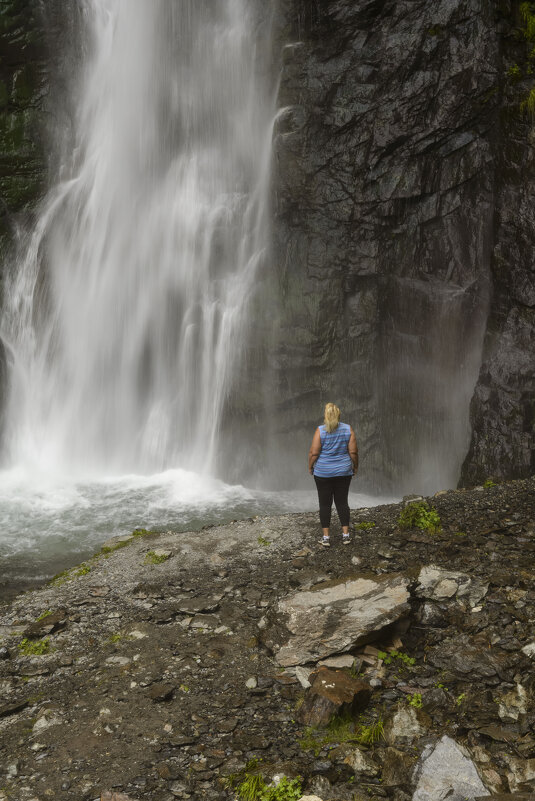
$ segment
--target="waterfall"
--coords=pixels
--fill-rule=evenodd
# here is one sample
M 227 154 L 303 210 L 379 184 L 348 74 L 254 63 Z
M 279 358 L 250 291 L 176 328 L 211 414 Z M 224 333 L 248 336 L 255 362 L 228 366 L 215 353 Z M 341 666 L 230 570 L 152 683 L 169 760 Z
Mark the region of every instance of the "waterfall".
M 213 467 L 224 406 L 239 366 L 249 328 L 248 310 L 268 239 L 268 202 L 271 132 L 274 102 L 269 76 L 269 19 L 252 0 L 80 0 L 81 52 L 75 54 L 65 102 L 71 113 L 71 130 L 55 132 L 57 173 L 42 204 L 34 229 L 21 237 L 20 251 L 6 282 L 1 334 L 12 356 L 11 384 L 7 415 L 8 462 L 61 471 L 148 472 L 179 466 L 206 472 Z

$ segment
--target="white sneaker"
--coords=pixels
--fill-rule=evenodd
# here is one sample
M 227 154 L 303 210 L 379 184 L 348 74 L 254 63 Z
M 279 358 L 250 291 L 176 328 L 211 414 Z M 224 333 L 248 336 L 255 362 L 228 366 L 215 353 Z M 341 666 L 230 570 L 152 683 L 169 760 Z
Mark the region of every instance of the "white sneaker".
M 321 540 L 320 539 L 320 544 L 324 547 L 330 547 L 330 537 L 323 536 Z

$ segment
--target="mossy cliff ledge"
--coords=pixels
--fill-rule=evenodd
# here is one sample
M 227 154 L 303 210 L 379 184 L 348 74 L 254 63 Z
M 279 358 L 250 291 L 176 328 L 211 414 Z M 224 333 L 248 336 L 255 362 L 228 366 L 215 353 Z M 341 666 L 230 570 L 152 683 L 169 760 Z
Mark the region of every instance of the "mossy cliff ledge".
M 535 479 L 450 492 L 401 504 L 353 511 L 353 542 L 345 547 L 335 526 L 330 550 L 318 545 L 316 514 L 251 519 L 188 534 L 137 532 L 106 543 L 98 555 L 4 606 L 0 622 L 0 741 L 4 756 L 0 792 L 1 801 L 40 800 L 170 801 L 174 799 L 299 798 L 301 793 L 332 801 L 469 799 L 494 793 L 535 793 L 534 593 Z M 275 776 L 284 777 L 277 791 L 269 786 Z

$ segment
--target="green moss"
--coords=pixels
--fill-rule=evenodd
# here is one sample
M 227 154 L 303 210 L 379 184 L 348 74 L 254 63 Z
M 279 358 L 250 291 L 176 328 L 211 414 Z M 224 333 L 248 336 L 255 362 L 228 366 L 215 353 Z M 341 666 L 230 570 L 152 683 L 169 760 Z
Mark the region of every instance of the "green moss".
M 535 12 L 533 8 L 533 4 L 529 2 L 522 2 L 519 9 L 521 19 L 524 26 L 523 34 L 528 41 L 535 41 Z
M 431 533 L 436 533 L 440 531 L 440 518 L 435 508 L 430 506 L 426 501 L 410 503 L 403 509 L 398 519 L 398 524 L 399 528 L 404 529 L 417 528 L 421 530 L 425 530 Z
M 508 68 L 506 72 L 506 76 L 510 79 L 516 82 L 522 79 L 522 71 L 518 64 L 516 64 Z
M 486 480 L 483 485 L 484 488 L 491 488 L 497 486 L 497 484 L 490 478 Z M 534 92 L 535 95 L 535 90 L 533 90 Z
M 153 551 L 149 551 L 145 557 L 144 564 L 154 564 L 152 565 L 160 564 L 166 561 L 170 558 L 168 554 L 163 554 L 159 555 Z
M 356 525 L 355 528 L 357 530 L 368 530 L 373 528 L 377 526 L 376 525 L 375 522 L 362 522 Z
M 36 622 L 40 621 L 48 617 L 52 614 L 52 611 L 50 610 L 45 610 L 36 620 Z
M 416 693 L 412 694 L 409 700 L 409 705 L 415 708 L 421 708 L 423 704 L 422 700 L 422 696 L 421 693 Z
M 259 536 L 257 540 L 258 544 L 262 546 L 266 547 L 271 545 L 271 541 L 261 536 Z
M 33 641 L 25 638 L 18 644 L 18 649 L 21 655 L 44 655 L 50 652 L 50 642 L 48 637 L 37 641 Z
M 527 112 L 531 117 L 535 117 L 535 87 L 533 87 L 525 98 L 520 104 L 520 108 L 523 113 Z
M 112 546 L 103 546 L 100 551 L 101 554 L 109 554 L 126 547 L 130 544 L 131 540 L 130 539 L 126 540 L 123 540 Z

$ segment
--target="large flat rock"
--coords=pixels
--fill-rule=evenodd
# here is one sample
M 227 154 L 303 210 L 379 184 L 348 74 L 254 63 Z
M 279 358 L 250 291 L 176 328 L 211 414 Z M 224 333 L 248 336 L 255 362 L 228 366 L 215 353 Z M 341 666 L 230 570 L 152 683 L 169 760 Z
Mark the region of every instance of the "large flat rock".
M 278 611 L 288 616 L 286 625 L 291 634 L 287 642 L 282 645 L 276 656 L 278 663 L 284 666 L 292 666 L 318 660 L 332 654 L 348 651 L 366 637 L 392 623 L 409 611 L 408 577 L 392 574 L 387 576 L 363 577 L 321 584 L 311 590 L 298 592 L 284 598 L 278 605 Z

